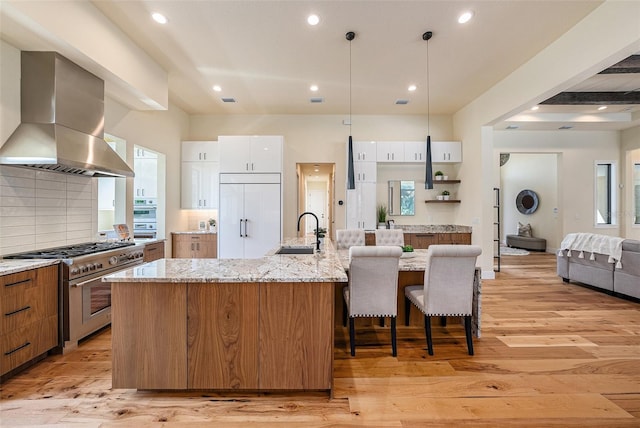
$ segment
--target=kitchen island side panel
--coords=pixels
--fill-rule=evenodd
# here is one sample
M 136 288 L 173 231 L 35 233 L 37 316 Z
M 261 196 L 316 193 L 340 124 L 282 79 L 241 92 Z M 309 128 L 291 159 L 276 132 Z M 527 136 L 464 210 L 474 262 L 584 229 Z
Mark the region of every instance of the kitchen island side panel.
M 188 291 L 188 389 L 258 389 L 258 331 L 259 287 L 258 283 L 189 283 Z
M 112 349 L 113 355 L 112 388 L 163 389 L 187 389 L 187 283 L 117 282 L 112 284 Z
M 334 283 L 276 283 L 260 284 L 260 356 L 259 360 L 260 382 L 260 390 L 328 390 L 332 388 L 333 352 L 333 317 L 334 305 L 333 296 Z

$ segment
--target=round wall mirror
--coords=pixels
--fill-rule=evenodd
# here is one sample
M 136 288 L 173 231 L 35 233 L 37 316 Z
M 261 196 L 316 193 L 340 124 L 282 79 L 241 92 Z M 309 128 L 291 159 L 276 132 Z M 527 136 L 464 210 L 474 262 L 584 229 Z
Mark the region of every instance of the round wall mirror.
M 531 214 L 536 211 L 539 203 L 538 196 L 534 191 L 530 190 L 523 190 L 517 195 L 516 202 L 517 210 L 523 214 Z

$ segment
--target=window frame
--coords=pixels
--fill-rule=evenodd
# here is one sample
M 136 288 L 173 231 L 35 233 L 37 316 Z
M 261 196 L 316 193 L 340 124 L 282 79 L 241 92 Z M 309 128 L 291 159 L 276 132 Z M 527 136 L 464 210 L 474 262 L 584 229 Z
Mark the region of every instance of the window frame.
M 618 203 L 618 170 L 617 161 L 611 160 L 599 160 L 594 162 L 594 200 L 593 204 L 594 208 L 594 228 L 618 228 L 618 213 L 617 209 Z M 607 193 L 608 217 L 610 217 L 607 223 L 601 223 L 597 220 L 599 219 L 598 200 L 599 192 L 598 194 L 599 166 L 608 165 L 607 183 L 606 185 Z

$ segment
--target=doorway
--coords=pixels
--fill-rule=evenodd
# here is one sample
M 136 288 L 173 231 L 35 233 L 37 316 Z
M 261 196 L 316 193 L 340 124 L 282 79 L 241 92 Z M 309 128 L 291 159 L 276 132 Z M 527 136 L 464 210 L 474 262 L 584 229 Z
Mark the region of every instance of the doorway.
M 298 163 L 296 167 L 298 180 L 298 215 L 304 212 L 313 212 L 318 218 L 320 227 L 326 229 L 328 238 L 333 236 L 334 210 L 335 164 L 331 163 Z M 312 218 L 306 216 L 301 220 L 305 223 L 300 225 L 300 235 L 313 234 L 316 227 L 315 222 Z

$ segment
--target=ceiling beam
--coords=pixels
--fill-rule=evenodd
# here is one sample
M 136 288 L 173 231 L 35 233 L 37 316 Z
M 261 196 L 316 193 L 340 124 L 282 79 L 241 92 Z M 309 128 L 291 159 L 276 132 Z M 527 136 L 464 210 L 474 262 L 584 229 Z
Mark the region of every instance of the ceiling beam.
M 621 74 L 636 73 L 640 73 L 640 55 L 633 55 L 604 70 L 597 74 Z
M 625 92 L 563 92 L 544 101 L 540 104 L 553 105 L 600 105 L 605 104 L 609 105 L 640 104 L 640 91 L 629 91 Z

